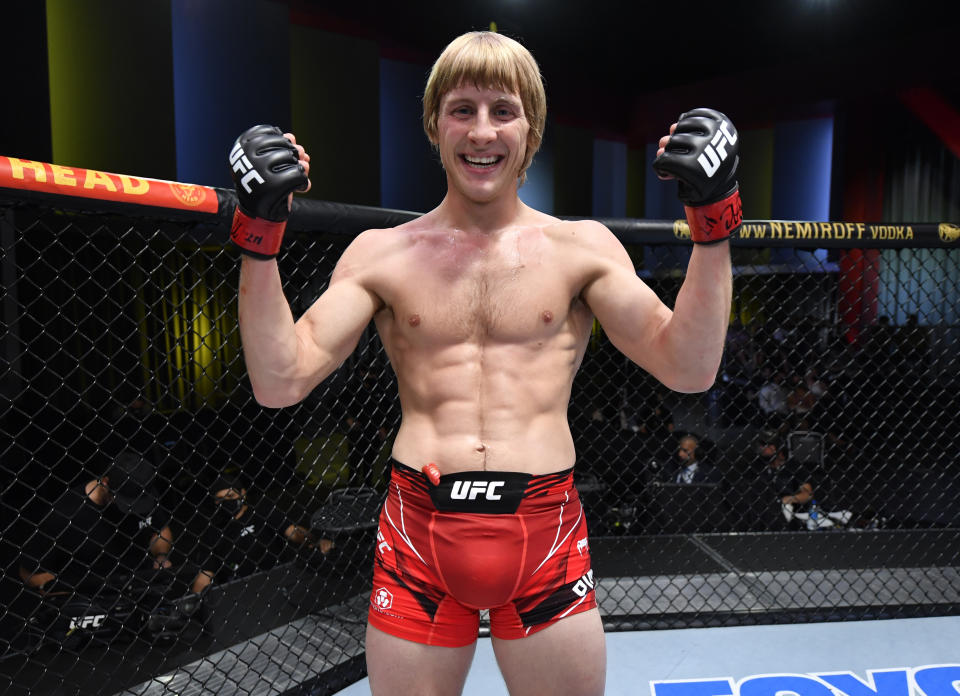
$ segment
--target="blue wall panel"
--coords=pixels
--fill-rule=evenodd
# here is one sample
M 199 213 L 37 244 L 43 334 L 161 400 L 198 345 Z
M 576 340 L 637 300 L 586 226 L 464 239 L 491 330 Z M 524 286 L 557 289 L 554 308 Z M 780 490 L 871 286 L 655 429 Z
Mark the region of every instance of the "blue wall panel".
M 645 218 L 653 220 L 666 220 L 685 219 L 685 214 L 682 206 L 677 197 L 677 184 L 673 181 L 661 181 L 651 169 L 645 180 Z M 658 147 L 658 143 L 651 143 L 646 146 L 646 158 L 649 163 L 654 161 Z
M 554 155 L 552 142 L 547 133 L 531 165 L 527 171 L 527 180 L 519 190 L 519 196 L 523 202 L 535 209 L 548 214 L 553 214 L 554 208 Z
M 380 59 L 380 99 L 381 203 L 382 207 L 426 212 L 438 206 L 444 194 L 446 181 L 439 158 L 430 145 L 421 126 L 422 105 L 421 101 L 428 71 L 425 66 L 387 59 Z
M 833 118 L 820 118 L 776 124 L 774 131 L 774 154 L 771 214 L 772 219 L 829 221 L 832 160 L 833 128 Z M 827 257 L 825 249 L 814 252 L 771 249 L 771 263 L 788 263 L 792 265 L 803 265 L 813 269 L 821 268 Z
M 593 180 L 593 196 L 592 215 L 599 217 L 626 217 L 627 158 L 627 147 L 625 143 L 601 139 L 594 139 Z
M 799 220 L 829 220 L 833 125 L 832 117 L 782 123 L 777 125 L 774 130 L 773 196 L 771 210 L 772 217 L 776 219 Z
M 177 179 L 184 182 L 220 186 L 232 186 L 226 159 L 232 142 L 247 127 L 268 122 L 287 130 L 291 128 L 289 27 L 288 10 L 285 5 L 264 0 L 171 0 L 177 163 Z

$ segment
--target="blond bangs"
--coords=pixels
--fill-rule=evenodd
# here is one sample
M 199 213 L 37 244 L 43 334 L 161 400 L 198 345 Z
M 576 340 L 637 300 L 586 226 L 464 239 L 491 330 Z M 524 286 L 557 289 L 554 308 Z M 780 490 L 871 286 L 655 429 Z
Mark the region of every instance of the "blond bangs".
M 519 94 L 525 117 L 530 127 L 526 157 L 520 175 L 522 181 L 535 153 L 539 148 L 542 138 L 546 112 L 546 98 L 537 63 L 529 52 L 518 42 L 501 34 L 489 32 L 470 32 L 454 39 L 446 48 L 434 64 L 428 79 L 423 99 L 423 128 L 432 144 L 436 141 L 440 102 L 446 93 L 465 84 L 471 84 L 481 89 L 488 88 Z
M 514 93 L 522 93 L 520 70 L 512 56 L 503 46 L 487 41 L 478 41 L 475 46 L 465 46 L 451 56 L 448 64 L 443 71 L 438 71 L 436 89 L 438 95 L 442 95 L 464 84 L 471 84 L 480 89 L 489 88 Z

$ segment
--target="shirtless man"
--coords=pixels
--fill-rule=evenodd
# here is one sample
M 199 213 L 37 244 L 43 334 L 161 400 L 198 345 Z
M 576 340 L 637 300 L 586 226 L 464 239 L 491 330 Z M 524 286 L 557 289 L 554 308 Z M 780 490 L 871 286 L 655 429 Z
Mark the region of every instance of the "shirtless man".
M 739 223 L 736 132 L 724 115 L 704 109 L 684 114 L 661 141 L 655 167 L 662 178 L 678 178 L 695 243 L 685 281 L 671 312 L 637 275 L 625 250 L 609 229 L 594 221 L 563 221 L 527 207 L 516 194 L 544 132 L 545 98 L 537 64 L 522 45 L 497 33 L 475 32 L 454 39 L 434 65 L 424 95 L 424 128 L 445 169 L 449 189 L 438 208 L 394 229 L 368 230 L 357 237 L 339 259 L 327 291 L 295 322 L 284 296 L 276 262 L 291 191 L 307 189 L 310 158 L 292 136 L 272 127 L 257 126 L 240 136 L 230 155 L 240 201 L 231 236 L 244 253 L 239 290 L 239 320 L 246 362 L 256 399 L 268 408 L 296 404 L 346 360 L 373 319 L 397 377 L 403 419 L 394 444 L 389 494 L 380 519 L 366 643 L 370 684 L 374 694 L 460 694 L 474 651 L 480 609 L 490 608 L 493 651 L 511 694 L 603 694 L 606 644 L 595 597 L 582 509 L 571 479 L 576 455 L 566 417 L 573 378 L 583 358 L 595 316 L 618 349 L 670 388 L 687 393 L 706 390 L 714 381 L 722 353 L 731 300 L 731 270 L 727 236 Z

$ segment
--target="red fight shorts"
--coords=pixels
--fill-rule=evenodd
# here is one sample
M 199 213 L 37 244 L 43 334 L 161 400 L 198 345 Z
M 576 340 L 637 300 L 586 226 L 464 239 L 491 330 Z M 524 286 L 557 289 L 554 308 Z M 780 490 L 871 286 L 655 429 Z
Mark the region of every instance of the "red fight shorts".
M 503 640 L 526 637 L 566 617 L 597 607 L 583 509 L 573 482 L 572 469 L 545 475 L 490 471 L 459 472 L 442 476 L 435 487 L 424 474 L 393 460 L 389 492 L 380 516 L 368 623 L 393 636 L 428 645 L 459 647 L 474 643 L 478 634 L 480 609 L 490 609 L 491 635 Z

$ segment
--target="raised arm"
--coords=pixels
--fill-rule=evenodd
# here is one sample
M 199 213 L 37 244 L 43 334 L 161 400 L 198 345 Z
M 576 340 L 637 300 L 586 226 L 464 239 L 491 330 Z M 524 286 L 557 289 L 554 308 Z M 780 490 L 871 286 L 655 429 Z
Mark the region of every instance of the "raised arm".
M 731 271 L 727 244 L 694 248 L 685 279 L 672 310 L 638 277 L 627 253 L 608 230 L 592 235 L 601 241 L 597 246 L 602 259 L 600 272 L 584 291 L 584 299 L 615 347 L 670 389 L 680 392 L 697 392 L 707 390 L 714 382 L 722 354 L 731 301 Z
M 296 323 L 283 291 L 276 258 L 280 250 L 292 192 L 309 190 L 309 157 L 293 136 L 271 126 L 255 126 L 240 136 L 231 150 L 230 162 L 238 197 L 238 205 L 231 231 L 231 241 L 243 252 L 238 295 L 238 316 L 245 361 L 255 396 L 263 406 L 280 407 L 297 403 L 343 362 L 356 345 L 377 307 L 377 298 L 357 282 L 356 275 L 336 271 L 329 288 Z
M 736 174 L 739 161 L 738 133 L 726 116 L 710 109 L 697 109 L 682 115 L 662 140 L 654 168 L 661 179 L 678 179 L 680 199 L 684 204 L 694 246 L 683 283 L 672 311 L 661 303 L 636 276 L 624 252 L 610 252 L 611 265 L 592 285 L 586 300 L 617 347 L 671 389 L 683 392 L 705 391 L 714 383 L 721 360 L 732 301 L 732 273 L 728 237 L 743 222 Z

